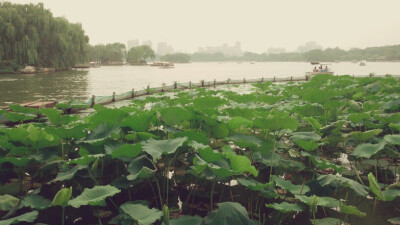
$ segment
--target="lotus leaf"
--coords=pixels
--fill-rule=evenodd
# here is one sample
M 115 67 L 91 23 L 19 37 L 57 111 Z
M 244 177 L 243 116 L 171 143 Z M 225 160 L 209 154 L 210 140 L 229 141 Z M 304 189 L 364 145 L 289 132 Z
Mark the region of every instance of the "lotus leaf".
M 298 204 L 292 204 L 285 202 L 280 203 L 266 204 L 266 207 L 275 209 L 276 210 L 283 213 L 287 213 L 295 211 L 295 212 L 299 212 L 304 210 L 306 208 L 302 205 Z
M 57 192 L 51 204 L 53 206 L 60 206 L 65 207 L 70 199 L 72 195 L 72 187 L 68 188 L 63 188 Z
M 5 225 L 16 224 L 22 222 L 24 222 L 33 223 L 36 219 L 38 215 L 38 211 L 33 211 L 31 212 L 30 212 L 23 214 L 19 216 L 4 220 L 0 220 L 0 225 Z
M 234 202 L 224 202 L 222 203 L 216 203 L 219 207 L 219 209 L 212 211 L 208 216 L 204 218 L 203 225 L 230 225 L 235 224 L 248 225 L 252 225 L 255 223 L 249 219 L 246 209 L 238 203 Z
M 13 196 L 7 194 L 5 195 L 0 195 L 0 211 L 9 211 L 15 207 L 18 204 L 19 200 L 19 199 Z
M 127 202 L 121 205 L 120 207 L 121 211 L 125 213 L 135 220 L 137 224 L 142 225 L 150 225 L 152 224 L 161 218 L 163 214 L 160 210 L 154 208 L 150 209 L 148 205 L 143 203 L 142 201 L 135 201 L 133 202 Z
M 156 171 L 156 169 L 154 165 L 150 159 L 149 159 L 144 155 L 141 156 L 132 160 L 129 165 L 127 169 L 127 171 L 131 174 L 127 176 L 128 181 L 129 180 L 134 180 L 138 178 L 142 178 L 143 179 L 152 177 Z
M 161 156 L 163 154 L 170 154 L 175 153 L 176 150 L 183 145 L 184 142 L 187 141 L 187 137 L 181 137 L 183 138 L 179 138 L 164 140 L 158 140 L 150 139 L 143 143 L 143 150 L 152 156 L 154 162 L 158 160 Z
M 310 191 L 310 188 L 306 185 L 295 185 L 289 180 L 285 180 L 279 177 L 276 177 L 275 175 L 274 180 L 277 186 L 279 186 L 283 189 L 295 195 L 304 194 Z
M 380 142 L 377 144 L 369 144 L 369 143 L 358 145 L 354 151 L 353 150 L 353 155 L 357 157 L 370 158 L 371 156 L 376 154 L 384 148 L 385 144 L 385 142 Z
M 78 208 L 83 205 L 89 205 L 93 206 L 104 205 L 105 201 L 104 200 L 108 197 L 110 197 L 120 192 L 120 190 L 112 186 L 108 185 L 104 186 L 95 186 L 91 189 L 85 188 L 83 192 L 78 196 L 75 198 L 71 200 L 67 203 L 73 207 Z
M 21 204 L 22 206 L 27 207 L 34 209 L 42 210 L 47 208 L 51 206 L 52 204 L 52 202 L 48 199 L 47 199 L 42 196 L 34 194 L 29 194 L 22 199 Z

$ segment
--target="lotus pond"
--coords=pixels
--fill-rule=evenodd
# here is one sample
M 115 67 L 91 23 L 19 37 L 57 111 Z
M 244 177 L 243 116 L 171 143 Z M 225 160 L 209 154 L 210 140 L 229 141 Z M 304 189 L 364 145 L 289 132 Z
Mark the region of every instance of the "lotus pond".
M 71 105 L 62 103 L 51 109 L 36 110 L 13 105 L 10 112 L 0 111 L 0 117 L 12 121 L 0 126 L 0 225 L 9 224 L 164 224 L 211 224 L 215 225 L 246 224 L 399 224 L 400 196 L 399 170 L 400 128 L 400 81 L 390 76 L 382 78 L 319 75 L 308 82 L 276 84 L 270 82 L 254 84 L 246 94 L 230 90 L 194 89 L 167 94 L 162 93 L 138 99 L 133 99 L 131 105 L 118 108 L 109 108 L 99 105 L 94 106 L 95 112 L 85 116 L 66 114 Z

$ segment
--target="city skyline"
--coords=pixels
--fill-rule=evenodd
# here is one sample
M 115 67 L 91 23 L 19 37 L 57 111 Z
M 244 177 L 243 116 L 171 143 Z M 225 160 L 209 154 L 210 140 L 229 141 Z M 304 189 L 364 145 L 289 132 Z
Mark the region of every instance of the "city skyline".
M 255 0 L 248 3 L 230 1 L 226 0 L 216 1 L 207 0 L 199 2 L 176 0 L 162 2 L 154 0 L 142 1 L 114 0 L 113 2 L 88 0 L 84 1 L 73 0 L 67 1 L 35 0 L 10 0 L 14 3 L 34 3 L 43 2 L 45 8 L 50 10 L 57 17 L 64 17 L 74 23 L 81 23 L 92 45 L 119 42 L 125 43 L 133 37 L 142 40 L 150 40 L 154 43 L 165 42 L 174 47 L 177 51 L 196 52 L 199 46 L 216 46 L 226 43 L 231 45 L 238 41 L 242 44 L 242 50 L 258 53 L 266 52 L 270 48 L 284 48 L 289 52 L 296 50 L 298 46 L 310 41 L 314 41 L 326 48 L 333 48 L 338 47 L 345 50 L 352 48 L 361 48 L 400 44 L 400 33 L 397 25 L 400 20 L 400 14 L 396 11 L 400 6 L 400 2 L 396 0 L 368 1 L 356 0 L 351 1 L 339 0 L 334 2 L 317 0 L 293 1 L 285 0 L 281 1 Z

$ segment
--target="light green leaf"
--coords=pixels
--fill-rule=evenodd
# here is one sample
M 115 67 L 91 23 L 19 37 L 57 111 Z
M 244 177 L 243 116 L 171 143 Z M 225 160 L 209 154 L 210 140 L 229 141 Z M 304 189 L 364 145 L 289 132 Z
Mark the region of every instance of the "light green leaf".
M 104 200 L 108 197 L 114 196 L 116 194 L 120 192 L 120 190 L 112 186 L 108 185 L 104 186 L 95 186 L 91 189 L 85 188 L 81 195 L 80 195 L 73 199 L 67 203 L 73 207 L 78 208 L 83 205 L 90 205 L 95 206 L 104 205 L 105 201 Z
M 142 154 L 142 145 L 139 143 L 135 144 L 125 144 L 121 146 L 120 146 L 114 150 L 113 150 L 111 154 L 112 158 L 123 157 L 130 157 L 132 158 L 138 156 L 141 152 Z
M 13 196 L 7 194 L 5 195 L 1 195 L 0 198 L 0 211 L 9 211 L 15 207 L 18 204 L 19 200 L 19 199 Z
M 70 161 L 69 160 L 69 164 L 87 165 L 88 165 L 97 159 L 105 156 L 105 154 L 95 154 L 93 155 L 87 155 L 74 159 Z
M 305 150 L 308 151 L 313 151 L 317 149 L 319 145 L 313 140 L 308 141 L 304 140 L 295 140 L 294 142 L 300 147 Z
M 212 133 L 215 139 L 216 138 L 225 138 L 229 136 L 229 130 L 225 124 L 221 123 L 222 124 L 217 124 L 217 125 L 212 127 Z
M 388 222 L 392 223 L 390 224 L 400 225 L 400 217 L 396 218 L 394 218 L 388 219 Z
M 357 157 L 370 158 L 371 156 L 376 154 L 384 148 L 385 144 L 384 142 L 380 142 L 377 144 L 369 144 L 369 143 L 358 145 L 354 151 L 353 150 L 353 155 Z
M 247 210 L 241 205 L 239 203 L 233 202 L 225 202 L 221 203 L 218 203 L 219 209 L 215 210 L 212 211 L 208 216 L 204 218 L 204 220 L 202 224 L 207 225 L 231 225 L 235 224 L 246 225 L 252 225 L 254 224 L 252 220 L 250 220 L 247 214 Z
M 275 176 L 274 178 L 274 182 L 275 180 L 277 186 L 279 186 L 283 189 L 293 194 L 304 194 L 310 191 L 309 187 L 306 185 L 295 185 L 289 180 L 285 180 L 279 177 Z
M 384 141 L 385 141 L 390 144 L 396 145 L 400 145 L 400 135 L 388 135 L 384 136 Z
M 180 217 L 179 218 L 170 220 L 170 225 L 202 225 L 202 223 L 203 219 L 201 217 L 197 216 L 188 216 L 184 215 Z M 165 225 L 164 222 L 163 225 Z
M 31 211 L 33 212 L 26 213 L 19 216 L 15 217 L 5 220 L 0 220 L 0 225 L 5 225 L 16 224 L 22 222 L 24 222 L 33 223 L 36 219 L 38 215 L 38 211 Z
M 187 136 L 182 138 L 178 138 L 165 140 L 158 140 L 150 139 L 143 143 L 143 150 L 152 156 L 154 162 L 158 160 L 161 156 L 163 154 L 170 154 L 175 153 L 176 150 L 183 145 L 183 143 L 187 140 Z
M 77 165 L 72 168 L 59 173 L 57 176 L 52 182 L 60 181 L 69 180 L 73 178 L 77 171 L 88 167 L 85 165 Z
M 354 132 L 351 132 L 350 135 L 357 140 L 363 142 L 368 140 L 375 136 L 379 135 L 382 131 L 382 129 L 373 129 L 375 130 L 371 130 L 363 132 L 358 131 Z
M 150 159 L 149 159 L 144 155 L 141 156 L 131 161 L 127 169 L 127 171 L 131 174 L 127 176 L 128 181 L 129 180 L 134 180 L 138 178 L 142 178 L 143 179 L 152 177 L 156 171 L 156 169 L 154 165 Z
M 65 207 L 70 199 L 72 195 L 72 187 L 68 188 L 63 188 L 57 192 L 51 204 L 53 206 L 60 206 Z
M 344 224 L 340 219 L 327 217 L 326 218 L 320 219 L 311 220 L 311 223 L 314 225 L 337 225 Z
M 161 110 L 160 113 L 162 119 L 167 125 L 172 126 L 176 125 L 181 122 L 186 120 L 190 120 L 191 119 L 193 115 L 188 111 L 182 108 L 178 107 L 169 107 Z
M 368 175 L 369 185 L 371 192 L 375 194 L 378 198 L 378 199 L 383 200 L 385 200 L 385 198 L 382 193 L 379 185 L 376 179 L 372 173 L 369 173 Z
M 271 208 L 272 208 L 283 213 L 287 213 L 295 211 L 296 212 L 300 212 L 304 210 L 306 208 L 302 205 L 298 204 L 292 204 L 285 202 L 280 203 L 266 204 L 266 207 Z
M 25 207 L 29 207 L 33 209 L 44 210 L 42 209 L 47 209 L 53 203 L 48 199 L 47 199 L 42 196 L 34 194 L 29 194 L 22 199 L 21 204 L 21 205 Z
M 159 210 L 154 208 L 150 209 L 149 206 L 140 201 L 136 201 L 132 202 L 128 202 L 121 205 L 120 208 L 121 210 L 132 218 L 140 225 L 150 225 L 154 223 L 162 217 L 163 213 Z
M 357 209 L 357 207 L 353 206 L 347 206 L 343 204 L 341 205 L 340 206 L 340 212 L 341 212 L 348 215 L 355 215 L 359 217 L 365 217 L 366 215 L 366 213 L 362 212 Z

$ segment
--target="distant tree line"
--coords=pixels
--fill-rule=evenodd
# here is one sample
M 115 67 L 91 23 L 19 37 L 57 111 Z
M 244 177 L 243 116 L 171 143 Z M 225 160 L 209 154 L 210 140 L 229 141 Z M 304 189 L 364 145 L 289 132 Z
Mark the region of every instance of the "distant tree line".
M 155 53 L 153 49 L 149 46 L 147 45 L 140 45 L 142 46 L 132 47 L 128 52 L 127 57 L 127 61 L 129 64 L 136 65 L 142 65 L 147 64 L 147 59 L 151 59 L 155 58 Z
M 189 63 L 191 60 L 191 56 L 187 54 L 183 53 L 176 53 L 172 54 L 167 54 L 163 56 L 160 57 L 160 60 L 165 61 L 177 63 Z
M 304 53 L 294 52 L 274 54 L 268 54 L 264 53 L 260 54 L 250 52 L 246 52 L 241 56 L 226 56 L 221 53 L 195 53 L 191 55 L 192 61 L 257 61 L 261 62 L 266 61 L 337 61 L 367 60 L 376 61 L 389 61 L 400 60 L 400 45 L 391 45 L 393 46 L 371 47 L 363 49 L 354 48 L 347 51 L 337 48 L 328 48 L 324 50 L 318 49 L 309 51 Z
M 78 63 L 81 63 L 87 60 L 87 47 L 89 39 L 85 34 L 80 24 L 69 23 L 65 18 L 54 17 L 50 11 L 43 8 L 43 4 L 13 4 L 9 2 L 0 3 L 0 69 L 11 68 L 16 72 L 20 66 L 30 65 L 40 67 L 53 67 L 57 69 L 65 69 Z
M 107 44 L 105 45 L 101 44 L 93 46 L 89 46 L 88 48 L 90 61 L 94 61 L 99 62 L 106 65 L 109 64 L 122 64 L 124 59 L 126 58 L 126 48 L 125 44 L 117 42 L 115 43 Z

